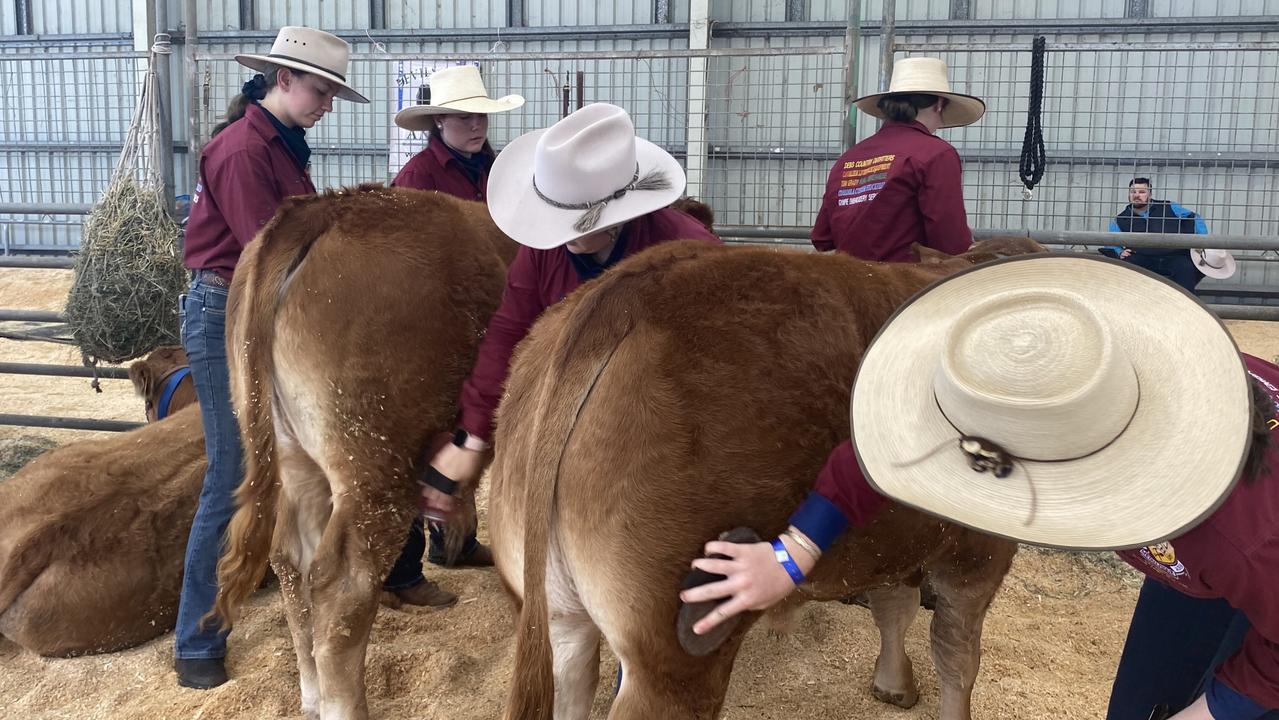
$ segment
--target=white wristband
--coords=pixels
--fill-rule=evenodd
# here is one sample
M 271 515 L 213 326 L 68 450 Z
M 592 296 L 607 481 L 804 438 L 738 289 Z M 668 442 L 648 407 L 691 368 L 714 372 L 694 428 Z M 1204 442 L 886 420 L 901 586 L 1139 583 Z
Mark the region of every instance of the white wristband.
M 491 446 L 489 443 L 469 433 L 468 432 L 462 447 L 466 449 L 478 452 L 483 452 L 488 450 Z

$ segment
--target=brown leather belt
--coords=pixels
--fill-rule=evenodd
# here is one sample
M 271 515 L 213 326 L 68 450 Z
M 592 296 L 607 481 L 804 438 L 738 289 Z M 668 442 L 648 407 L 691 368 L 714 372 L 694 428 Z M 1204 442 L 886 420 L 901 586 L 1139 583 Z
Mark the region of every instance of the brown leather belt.
M 195 272 L 195 278 L 207 284 L 223 288 L 229 288 L 230 281 L 213 271 L 201 269 Z

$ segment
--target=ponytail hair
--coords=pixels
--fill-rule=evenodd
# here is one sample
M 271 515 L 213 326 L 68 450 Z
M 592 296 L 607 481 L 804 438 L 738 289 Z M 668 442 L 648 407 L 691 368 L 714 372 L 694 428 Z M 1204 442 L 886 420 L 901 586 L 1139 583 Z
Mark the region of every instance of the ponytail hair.
M 935 105 L 940 98 L 935 95 L 918 93 L 886 95 L 878 100 L 877 106 L 884 114 L 887 119 L 895 121 L 908 122 L 915 120 L 919 110 Z
M 230 100 L 224 119 L 213 128 L 210 137 L 215 137 L 230 125 L 243 117 L 249 104 L 258 102 L 265 98 L 270 90 L 278 84 L 279 71 L 286 68 L 272 64 L 265 64 L 260 73 L 256 74 L 242 85 L 241 91 Z M 291 68 L 286 69 L 295 77 L 305 76 L 305 72 Z

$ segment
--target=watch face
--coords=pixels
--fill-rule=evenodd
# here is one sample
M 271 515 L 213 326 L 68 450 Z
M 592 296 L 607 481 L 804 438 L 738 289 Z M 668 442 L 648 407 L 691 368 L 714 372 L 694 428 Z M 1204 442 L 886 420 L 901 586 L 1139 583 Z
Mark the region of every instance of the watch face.
M 454 433 L 451 443 L 460 448 L 463 447 L 468 437 L 468 434 L 465 430 L 459 429 Z

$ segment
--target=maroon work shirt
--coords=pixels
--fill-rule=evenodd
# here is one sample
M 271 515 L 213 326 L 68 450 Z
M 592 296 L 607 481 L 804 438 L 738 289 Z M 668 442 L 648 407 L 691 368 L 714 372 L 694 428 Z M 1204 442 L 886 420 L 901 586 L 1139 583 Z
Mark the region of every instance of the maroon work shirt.
M 563 299 L 583 282 L 570 260 L 568 250 L 562 247 L 538 251 L 522 245 L 508 272 L 506 288 L 500 308 L 492 318 L 480 347 L 475 367 L 462 388 L 460 426 L 470 434 L 491 441 L 494 414 L 500 400 L 514 348 L 527 334 L 533 323 L 544 310 Z M 630 221 L 627 225 L 624 258 L 665 242 L 684 239 L 721 243 L 719 239 L 694 218 L 678 210 L 665 208 Z
M 832 168 L 810 241 L 820 251 L 838 250 L 864 260 L 898 262 L 918 261 L 911 249 L 912 242 L 953 255 L 966 251 L 972 242 L 963 202 L 961 161 L 957 152 L 948 142 L 932 134 L 920 122 L 889 122 L 877 132 L 844 153 Z
M 1121 558 L 1150 577 L 1196 598 L 1222 598 L 1246 615 L 1252 626 L 1238 651 L 1223 664 L 1217 675 L 1220 681 L 1264 707 L 1279 709 L 1279 526 L 1279 449 L 1272 447 L 1265 459 L 1266 470 L 1250 482 L 1240 481 L 1222 505 L 1208 519 L 1181 536 L 1153 546 L 1118 552 Z M 1244 354 L 1249 373 L 1279 403 L 1279 367 Z M 1272 434 L 1279 420 L 1271 420 Z
M 1193 597 L 1221 598 L 1246 615 L 1252 626 L 1238 651 L 1223 664 L 1217 676 L 1226 685 L 1264 707 L 1279 708 L 1279 580 L 1279 446 L 1269 449 L 1263 473 L 1249 482 L 1241 480 L 1220 507 L 1202 523 L 1176 538 L 1151 546 L 1117 552 L 1121 558 L 1150 577 Z M 872 489 L 859 469 L 851 443 L 847 440 L 832 452 L 813 490 L 836 507 L 852 527 L 866 527 L 888 503 Z M 1261 384 L 1279 405 L 1279 367 L 1244 354 L 1249 373 Z M 1271 422 L 1272 432 L 1279 427 L 1279 417 Z
M 194 193 L 185 235 L 184 265 L 191 270 L 210 270 L 230 280 L 243 249 L 272 217 L 283 199 L 290 196 L 312 194 L 316 191 L 306 170 L 300 166 L 264 110 L 256 104 L 249 104 L 243 117 L 227 127 L 206 145 L 201 154 L 199 180 Z
M 414 155 L 402 168 L 393 181 L 392 186 L 443 192 L 465 200 L 485 201 L 488 171 L 482 172 L 477 180 L 472 180 L 470 176 L 441 140 L 431 139 L 423 150 Z

